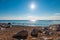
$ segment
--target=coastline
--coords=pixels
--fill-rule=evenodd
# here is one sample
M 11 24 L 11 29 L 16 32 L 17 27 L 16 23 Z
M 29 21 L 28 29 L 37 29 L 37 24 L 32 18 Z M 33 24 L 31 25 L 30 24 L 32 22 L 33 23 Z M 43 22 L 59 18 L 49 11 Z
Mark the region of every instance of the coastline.
M 31 33 L 33 29 L 41 30 L 42 32 L 46 31 L 42 29 L 47 28 L 48 28 L 50 27 L 46 27 L 38 26 L 40 27 L 35 26 L 37 27 L 29 26 L 22 26 L 16 25 L 12 25 L 12 27 L 4 27 L 6 26 L 2 27 L 1 26 L 2 25 L 8 25 L 5 23 L 0 23 L 0 35 L 0 39 L 10 40 L 14 40 L 16 39 L 12 38 L 13 35 L 22 30 L 26 29 L 28 32 L 28 36 L 27 40 L 32 40 L 32 38 Z M 46 35 L 43 33 L 38 33 L 38 37 L 35 39 L 38 40 L 42 37 L 44 36 L 45 37 L 49 38 L 53 38 L 53 40 L 54 40 L 59 37 L 60 37 L 60 36 L 57 35 L 60 34 L 60 30 L 58 33 L 56 30 L 49 30 L 55 32 L 56 34 L 52 36 L 53 35 L 48 36 L 50 35 Z M 60 24 L 56 24 L 52 25 L 50 25 L 53 29 L 53 26 L 60 25 Z M 6 29 L 2 29 L 1 31 L 1 28 L 5 28 Z

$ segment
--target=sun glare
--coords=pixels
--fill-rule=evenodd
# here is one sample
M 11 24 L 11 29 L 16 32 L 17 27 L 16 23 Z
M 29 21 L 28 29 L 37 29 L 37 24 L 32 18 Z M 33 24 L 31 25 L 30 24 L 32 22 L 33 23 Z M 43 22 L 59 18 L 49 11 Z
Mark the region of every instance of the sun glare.
M 34 16 L 28 16 L 28 17 L 31 22 L 35 22 L 36 21 L 36 17 Z
M 30 7 L 31 9 L 35 9 L 35 4 L 31 4 Z
M 35 22 L 37 20 L 32 20 L 30 21 Z

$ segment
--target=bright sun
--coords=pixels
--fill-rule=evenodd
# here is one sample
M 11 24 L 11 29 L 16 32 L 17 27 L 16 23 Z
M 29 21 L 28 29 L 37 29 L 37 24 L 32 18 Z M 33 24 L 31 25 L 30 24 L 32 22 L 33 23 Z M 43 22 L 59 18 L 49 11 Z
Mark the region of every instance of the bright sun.
M 31 4 L 30 7 L 31 9 L 35 9 L 35 4 Z

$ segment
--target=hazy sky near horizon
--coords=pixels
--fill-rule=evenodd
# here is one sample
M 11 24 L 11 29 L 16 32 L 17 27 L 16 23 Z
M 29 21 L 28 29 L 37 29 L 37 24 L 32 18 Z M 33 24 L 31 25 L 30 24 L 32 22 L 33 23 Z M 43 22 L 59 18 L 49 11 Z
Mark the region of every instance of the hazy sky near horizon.
M 60 0 L 0 0 L 0 20 L 60 20 Z M 33 8 L 31 8 L 32 6 L 30 5 L 33 5 Z

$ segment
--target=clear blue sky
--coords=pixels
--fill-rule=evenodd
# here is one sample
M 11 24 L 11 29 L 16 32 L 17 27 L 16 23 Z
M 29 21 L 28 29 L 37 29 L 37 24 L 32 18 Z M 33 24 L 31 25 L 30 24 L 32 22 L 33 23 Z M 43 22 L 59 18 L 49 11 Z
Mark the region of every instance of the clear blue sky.
M 29 19 L 27 20 L 31 19 L 34 19 L 41 20 L 39 19 L 44 20 L 51 20 L 49 19 L 54 20 L 60 20 L 60 0 L 0 0 L 0 19 L 3 20 L 16 20 L 14 19 L 19 20 L 23 20 L 27 19 L 25 20 Z M 29 6 L 32 4 L 33 2 L 35 6 L 36 6 L 34 10 L 31 10 Z

